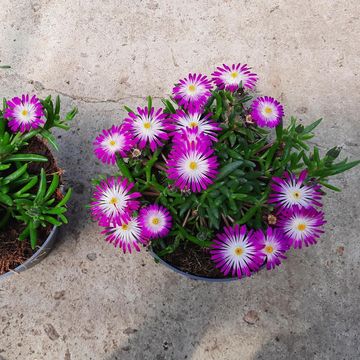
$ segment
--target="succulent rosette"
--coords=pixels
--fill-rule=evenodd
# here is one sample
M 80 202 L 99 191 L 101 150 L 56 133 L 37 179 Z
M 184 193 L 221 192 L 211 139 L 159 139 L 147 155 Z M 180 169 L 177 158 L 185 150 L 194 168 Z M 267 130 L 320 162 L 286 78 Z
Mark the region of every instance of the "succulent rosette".
M 169 99 L 162 98 L 163 109 L 154 109 L 151 97 L 147 97 L 147 107 L 138 107 L 136 113 L 125 106 L 128 115 L 122 123 L 102 132 L 95 141 L 95 155 L 105 163 L 117 165 L 122 177 L 117 175 L 97 184 L 91 209 L 93 218 L 102 226 L 107 241 L 125 252 L 138 251 L 143 247 L 151 247 L 152 253 L 184 273 L 207 278 L 243 278 L 263 269 L 274 269 L 284 262 L 291 247 L 298 248 L 315 244 L 324 230 L 324 213 L 320 209 L 325 188 L 338 191 L 329 181 L 330 177 L 354 167 L 359 161 L 337 161 L 341 148 L 335 147 L 321 156 L 318 147 L 308 144 L 321 120 L 316 121 L 306 126 L 293 117 L 286 121 L 283 104 L 269 96 L 257 96 L 254 90 L 258 77 L 247 64 L 234 63 L 230 65 L 224 64 L 213 71 L 211 80 L 204 74 L 192 73 L 177 82 Z
M 212 79 L 213 81 L 220 90 L 224 89 L 233 92 L 239 89 L 240 83 L 244 88 L 253 89 L 257 80 L 257 75 L 251 72 L 251 68 L 247 66 L 247 64 L 239 64 L 233 64 L 229 66 L 224 63 L 222 67 L 218 67 L 216 71 L 212 73 L 213 78 Z
M 8 125 L 12 132 L 18 131 L 22 132 L 28 131 L 32 129 L 36 129 L 41 126 L 45 123 L 43 107 L 39 99 L 34 95 L 31 97 L 27 94 L 20 97 L 15 97 L 8 101 L 7 102 L 7 107 L 4 113 L 4 118 L 9 119 Z

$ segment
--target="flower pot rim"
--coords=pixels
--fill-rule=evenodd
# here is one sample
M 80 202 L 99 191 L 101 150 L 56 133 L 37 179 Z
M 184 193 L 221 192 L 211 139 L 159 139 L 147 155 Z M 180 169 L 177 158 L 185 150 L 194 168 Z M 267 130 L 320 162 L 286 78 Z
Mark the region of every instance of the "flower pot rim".
M 17 274 L 30 268 L 35 265 L 39 262 L 45 257 L 46 257 L 52 248 L 55 242 L 58 230 L 58 226 L 53 226 L 52 230 L 45 241 L 33 255 L 24 262 L 15 268 L 1 275 L 0 276 L 0 281 L 14 274 Z
M 236 277 L 218 278 L 214 278 L 198 275 L 197 275 L 183 271 L 162 259 L 154 252 L 151 246 L 150 246 L 148 250 L 148 251 L 154 259 L 166 267 L 183 276 L 192 280 L 208 282 L 224 282 L 237 281 L 242 280 Z

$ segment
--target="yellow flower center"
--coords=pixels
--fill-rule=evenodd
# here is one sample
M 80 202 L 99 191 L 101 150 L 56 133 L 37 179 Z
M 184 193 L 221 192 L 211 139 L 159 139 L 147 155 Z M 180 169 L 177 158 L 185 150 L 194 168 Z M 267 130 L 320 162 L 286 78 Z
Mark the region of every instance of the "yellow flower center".
M 307 227 L 306 224 L 302 223 L 301 223 L 297 225 L 297 229 L 300 231 L 304 231 L 306 228 Z
M 301 197 L 301 193 L 299 191 L 295 191 L 294 193 L 293 191 L 293 196 L 295 199 L 299 199 Z
M 232 72 L 231 75 L 232 78 L 234 79 L 238 77 L 238 73 L 236 72 Z
M 114 205 L 118 203 L 118 199 L 116 197 L 112 197 L 110 201 L 110 204 Z
M 155 217 L 152 219 L 152 224 L 157 225 L 159 224 L 159 218 Z
M 264 111 L 265 111 L 266 114 L 271 114 L 272 113 L 272 109 L 269 107 L 265 107 Z
M 25 108 L 22 112 L 22 115 L 25 116 L 29 113 L 28 112 Z
M 191 163 L 190 161 L 189 168 L 192 170 L 196 170 L 198 167 L 197 163 L 193 161 Z
M 116 144 L 117 143 L 113 140 L 111 140 L 110 143 L 111 146 L 115 146 Z
M 128 225 L 126 224 L 124 224 L 121 226 L 122 230 L 126 230 L 124 231 L 128 230 Z
M 189 91 L 193 93 L 196 91 L 196 86 L 194 85 L 189 85 L 188 88 Z
M 150 122 L 144 122 L 144 125 L 143 125 L 145 129 L 150 129 L 151 127 L 151 126 Z
M 243 252 L 243 248 L 239 247 L 237 247 L 236 249 L 235 247 L 234 253 L 235 251 L 235 255 L 240 256 L 242 255 L 244 251 Z
M 189 124 L 190 128 L 194 128 L 198 126 L 198 123 L 194 121 Z
M 269 254 L 272 254 L 274 250 L 272 246 L 271 245 L 267 245 L 265 248 L 265 252 Z

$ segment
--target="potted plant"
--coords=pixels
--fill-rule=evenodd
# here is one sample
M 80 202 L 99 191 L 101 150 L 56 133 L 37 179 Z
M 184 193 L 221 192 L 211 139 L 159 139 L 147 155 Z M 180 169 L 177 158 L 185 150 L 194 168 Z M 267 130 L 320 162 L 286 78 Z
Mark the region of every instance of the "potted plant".
M 15 97 L 8 101 L 3 100 L 3 107 L 0 113 L 0 277 L 4 277 L 14 272 L 22 271 L 40 261 L 50 250 L 54 242 L 57 227 L 67 222 L 65 215 L 67 202 L 71 195 L 71 188 L 64 194 L 61 188 L 62 184 L 61 171 L 47 143 L 51 144 L 54 149 L 58 150 L 58 145 L 52 132 L 53 128 L 69 129 L 68 123 L 77 113 L 76 107 L 62 119 L 60 115 L 60 98 L 56 97 L 55 105 L 50 96 L 43 100 L 27 94 L 20 97 Z
M 283 125 L 284 107 L 280 102 L 269 96 L 256 97 L 253 91 L 258 78 L 247 65 L 235 64 L 216 68 L 211 79 L 201 74 L 190 74 L 175 85 L 170 99 L 162 99 L 164 109 L 154 107 L 150 96 L 147 100 L 147 106 L 135 110 L 125 107 L 128 115 L 123 121 L 102 132 L 94 142 L 94 154 L 102 161 L 110 165 L 117 165 L 118 169 L 111 177 L 101 177 L 94 181 L 95 189 L 91 206 L 92 216 L 102 228 L 107 241 L 125 252 L 138 251 L 144 246 L 149 246 L 156 259 L 187 276 L 198 279 L 221 281 L 248 276 L 262 268 L 273 269 L 284 260 L 289 249 L 315 244 L 323 229 L 325 223 L 321 200 L 327 190 L 341 191 L 329 183 L 328 179 L 357 165 L 359 161 L 337 161 L 341 148 L 334 147 L 321 157 L 318 147 L 311 148 L 307 143 L 314 136 L 313 131 L 321 123 L 320 119 L 305 127 L 293 116 Z

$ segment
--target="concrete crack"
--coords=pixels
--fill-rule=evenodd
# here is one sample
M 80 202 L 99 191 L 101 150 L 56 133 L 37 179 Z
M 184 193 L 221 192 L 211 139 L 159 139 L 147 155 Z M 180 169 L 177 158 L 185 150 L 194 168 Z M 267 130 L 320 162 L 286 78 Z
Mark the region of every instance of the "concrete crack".
M 73 95 L 56 89 L 44 87 L 40 90 L 47 92 L 54 92 L 62 96 L 70 98 L 77 101 L 81 101 L 87 103 L 119 103 L 122 101 L 132 99 L 139 99 L 146 100 L 147 95 L 129 94 L 114 99 L 110 98 L 111 99 L 102 99 L 91 97 L 87 97 L 85 96 Z M 161 99 L 164 97 L 156 96 L 152 96 L 153 99 Z

